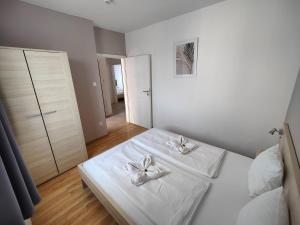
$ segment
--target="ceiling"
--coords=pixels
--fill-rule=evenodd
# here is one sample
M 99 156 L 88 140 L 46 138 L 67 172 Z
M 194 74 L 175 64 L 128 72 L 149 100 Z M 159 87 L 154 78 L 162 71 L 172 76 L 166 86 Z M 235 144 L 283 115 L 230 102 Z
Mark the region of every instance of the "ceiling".
M 104 0 L 22 0 L 22 1 L 68 14 L 85 18 L 93 21 L 96 26 L 103 28 L 120 32 L 128 32 L 164 20 L 213 4 L 223 0 L 115 0 L 110 4 L 104 3 Z

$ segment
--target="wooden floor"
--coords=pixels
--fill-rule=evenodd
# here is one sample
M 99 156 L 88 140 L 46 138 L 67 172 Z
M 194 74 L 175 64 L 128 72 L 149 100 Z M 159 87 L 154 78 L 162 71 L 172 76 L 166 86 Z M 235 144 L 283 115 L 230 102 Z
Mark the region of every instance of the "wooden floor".
M 80 177 L 77 168 L 74 168 L 61 175 L 39 186 L 38 189 L 42 199 L 36 208 L 36 211 L 32 220 L 33 225 L 70 225 L 68 224 L 77 225 L 112 225 L 117 224 L 105 209 L 88 189 L 82 189 Z M 145 129 L 132 124 L 128 124 L 123 127 L 110 133 L 106 136 L 95 141 L 88 145 L 88 154 L 90 158 L 126 140 L 146 130 Z

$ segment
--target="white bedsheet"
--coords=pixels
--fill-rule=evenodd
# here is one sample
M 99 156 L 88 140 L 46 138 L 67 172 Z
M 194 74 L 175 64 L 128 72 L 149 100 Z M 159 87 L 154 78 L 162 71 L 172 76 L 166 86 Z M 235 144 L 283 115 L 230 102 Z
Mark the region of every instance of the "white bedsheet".
M 123 169 L 124 165 L 130 161 L 138 161 L 146 152 L 141 148 L 129 140 L 115 147 L 110 150 L 83 163 L 83 167 L 93 183 L 100 186 L 125 212 L 136 224 L 143 225 L 153 224 L 162 225 L 181 225 L 190 224 L 193 217 L 194 213 L 205 194 L 209 186 L 209 182 L 205 180 L 190 174 L 185 171 L 155 157 L 153 157 L 154 161 L 160 166 L 168 170 L 169 174 L 158 179 L 150 181 L 138 187 L 132 184 Z
M 199 147 L 189 153 L 184 155 L 177 152 L 172 149 L 167 143 L 170 139 L 178 137 L 178 135 L 174 133 L 154 128 L 136 136 L 132 138 L 132 141 L 146 150 L 153 154 L 174 164 L 182 167 L 191 172 L 198 175 L 200 174 L 211 178 L 217 176 L 218 172 L 223 160 L 226 150 L 210 145 L 194 140 L 190 139 L 188 140 L 199 146 Z
M 236 224 L 236 220 L 240 210 L 247 203 L 251 200 L 248 191 L 248 171 L 253 160 L 247 157 L 228 151 L 225 157 L 217 179 L 211 179 L 211 186 L 208 192 L 196 211 L 193 221 L 190 225 L 232 225 Z

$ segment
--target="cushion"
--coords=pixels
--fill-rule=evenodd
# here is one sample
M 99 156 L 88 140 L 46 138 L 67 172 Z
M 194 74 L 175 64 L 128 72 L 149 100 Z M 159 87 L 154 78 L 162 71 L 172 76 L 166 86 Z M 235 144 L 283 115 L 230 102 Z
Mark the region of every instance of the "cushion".
M 264 151 L 257 156 L 253 161 L 250 167 L 248 174 L 248 183 L 249 195 L 253 197 L 257 196 L 267 191 L 269 191 L 282 186 L 283 174 L 284 169 L 283 167 L 282 156 L 278 145 L 275 145 Z
M 287 204 L 285 200 L 282 187 L 270 191 L 262 194 L 251 201 L 244 206 L 241 210 L 238 217 L 236 225 L 289 225 L 289 216 Z

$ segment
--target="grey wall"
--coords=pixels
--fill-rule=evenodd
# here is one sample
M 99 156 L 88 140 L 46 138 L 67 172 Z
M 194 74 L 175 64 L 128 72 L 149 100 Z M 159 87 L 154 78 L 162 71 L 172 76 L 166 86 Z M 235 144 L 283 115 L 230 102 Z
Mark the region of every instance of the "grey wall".
M 291 133 L 296 150 L 299 164 L 300 166 L 300 72 L 299 72 L 295 87 L 288 110 L 286 118 L 286 122 L 288 122 Z
M 134 31 L 126 33 L 126 44 L 127 56 L 146 54 L 152 54 L 153 111 L 154 126 L 169 129 L 200 140 L 249 156 L 254 156 L 256 149 L 268 147 L 277 142 L 276 138 L 267 134 L 270 128 L 282 126 L 300 65 L 300 0 L 227 0 L 220 3 Z M 173 48 L 174 42 L 190 39 L 198 36 L 198 54 L 197 77 L 190 79 L 174 78 L 174 69 Z
M 87 142 L 106 134 L 106 127 L 103 102 L 101 92 L 99 74 L 96 56 L 96 50 L 93 23 L 91 21 L 67 15 L 14 0 L 0 0 L 0 45 L 5 46 L 12 46 L 43 49 L 66 51 L 68 53 L 76 94 L 85 137 Z M 92 86 L 92 82 L 96 82 L 97 86 Z
M 125 37 L 124 33 L 121 33 L 108 30 L 96 27 L 94 28 L 95 34 L 95 36 L 97 53 L 107 54 L 120 55 L 124 55 L 126 54 L 125 45 Z

